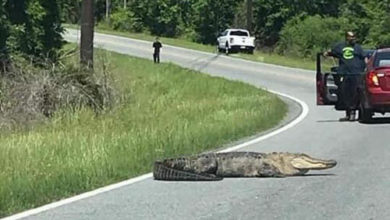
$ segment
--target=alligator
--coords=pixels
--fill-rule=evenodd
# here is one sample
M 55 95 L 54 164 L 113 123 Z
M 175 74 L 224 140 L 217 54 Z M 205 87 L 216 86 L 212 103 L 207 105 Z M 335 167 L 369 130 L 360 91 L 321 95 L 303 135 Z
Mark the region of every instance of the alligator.
M 332 168 L 338 163 L 334 160 L 326 160 L 314 158 L 302 153 L 292 153 L 276 152 L 270 153 L 248 152 L 227 152 L 223 153 L 207 153 L 194 156 L 167 159 L 160 161 L 155 161 L 154 165 L 153 174 L 155 180 L 191 181 L 214 181 L 221 180 L 225 177 L 277 177 L 300 176 L 304 175 L 310 170 L 319 170 Z

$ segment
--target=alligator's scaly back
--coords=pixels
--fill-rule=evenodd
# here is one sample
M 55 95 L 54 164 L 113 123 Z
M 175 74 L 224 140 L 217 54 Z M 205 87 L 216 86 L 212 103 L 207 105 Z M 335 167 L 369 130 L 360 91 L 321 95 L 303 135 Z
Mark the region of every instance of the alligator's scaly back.
M 156 161 L 154 165 L 153 175 L 155 180 L 161 180 L 182 181 L 216 181 L 224 179 L 213 174 L 203 173 L 195 173 L 171 168 L 166 166 L 163 162 L 157 161 Z
M 302 175 L 312 169 L 327 169 L 333 167 L 337 164 L 335 160 L 325 160 L 313 158 L 305 154 L 283 153 L 270 153 L 244 152 L 230 152 L 226 153 L 214 153 L 204 154 L 192 157 L 188 157 L 169 159 L 155 162 L 153 174 L 155 179 L 160 180 L 181 180 L 204 181 L 209 181 L 220 180 L 224 177 L 278 177 Z
M 163 161 L 156 161 L 154 165 L 153 175 L 155 179 L 160 180 L 172 180 L 179 181 L 177 180 L 189 181 L 187 180 L 196 181 L 213 181 L 222 180 L 222 178 L 215 175 L 216 174 L 217 164 L 215 158 L 215 154 L 205 154 L 194 157 L 177 158 L 171 159 L 167 159 Z

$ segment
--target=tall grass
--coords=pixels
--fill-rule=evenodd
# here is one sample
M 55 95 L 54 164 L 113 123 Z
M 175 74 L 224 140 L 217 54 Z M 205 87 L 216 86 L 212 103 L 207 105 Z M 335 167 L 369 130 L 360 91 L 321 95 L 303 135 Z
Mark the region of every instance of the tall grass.
M 263 131 L 276 125 L 286 114 L 286 105 L 274 95 L 246 84 L 209 76 L 170 64 L 161 64 L 155 65 L 150 61 L 111 53 L 110 58 L 116 84 L 121 94 L 121 102 L 111 111 L 98 115 L 90 109 L 80 109 L 75 112 L 65 111 L 57 111 L 50 122 L 28 131 L 17 131 L 0 134 L 0 217 L 8 215 L 89 190 L 151 171 L 152 163 L 157 159 L 182 155 L 188 155 L 214 149 L 237 139 Z

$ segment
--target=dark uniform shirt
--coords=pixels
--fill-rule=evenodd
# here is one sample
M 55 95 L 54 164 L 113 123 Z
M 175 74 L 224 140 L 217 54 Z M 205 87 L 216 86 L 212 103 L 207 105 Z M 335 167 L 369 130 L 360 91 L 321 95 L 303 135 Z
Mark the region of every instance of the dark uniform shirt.
M 353 46 L 349 45 L 345 42 L 341 42 L 336 45 L 335 46 L 331 51 L 331 55 L 339 59 L 339 63 L 338 72 L 340 74 L 360 74 L 364 71 L 365 67 L 365 63 L 364 58 L 365 58 L 365 54 L 363 50 L 359 44 L 354 44 Z
M 159 42 L 157 41 L 153 43 L 154 51 L 155 54 L 159 54 L 160 53 L 160 49 L 162 46 L 163 45 Z

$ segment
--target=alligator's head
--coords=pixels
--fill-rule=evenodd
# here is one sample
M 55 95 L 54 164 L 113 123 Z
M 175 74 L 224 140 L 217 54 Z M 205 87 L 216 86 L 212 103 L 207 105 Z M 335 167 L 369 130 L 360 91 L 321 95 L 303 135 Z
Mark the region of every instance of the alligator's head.
M 302 175 L 306 173 L 310 170 L 317 170 L 328 169 L 336 166 L 337 162 L 334 160 L 326 160 L 314 158 L 309 156 L 305 154 L 293 153 L 271 153 L 266 155 L 266 159 L 267 163 L 275 168 L 280 171 L 281 176 L 285 176 Z

